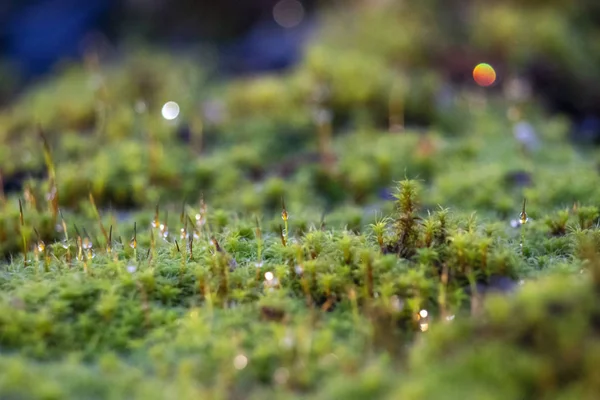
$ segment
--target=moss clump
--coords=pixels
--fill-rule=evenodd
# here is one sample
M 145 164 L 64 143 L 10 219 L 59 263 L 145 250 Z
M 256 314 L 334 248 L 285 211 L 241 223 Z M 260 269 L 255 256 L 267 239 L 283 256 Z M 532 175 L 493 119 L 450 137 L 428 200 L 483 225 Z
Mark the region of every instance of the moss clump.
M 529 6 L 494 5 L 482 20 L 450 36 L 455 16 L 425 3 L 410 10 L 395 4 L 366 9 L 359 14 L 335 13 L 297 67 L 281 74 L 219 82 L 205 80 L 205 72 L 191 63 L 151 53 L 129 55 L 115 63 L 92 62 L 59 73 L 28 92 L 0 114 L 0 329 L 0 397 L 5 398 L 338 398 L 592 398 L 598 391 L 598 267 L 600 183 L 597 148 L 577 149 L 570 145 L 564 118 L 547 115 L 531 100 L 489 91 L 479 93 L 441 77 L 455 73 L 429 67 L 456 51 L 448 37 L 471 37 L 478 52 L 502 47 L 501 61 L 513 71 L 528 63 L 526 48 L 537 47 L 541 55 L 562 54 L 574 63 L 562 67 L 571 71 L 589 44 L 566 46 L 561 34 L 571 35 L 573 8 L 545 4 L 540 18 Z M 536 133 L 535 146 L 512 133 L 527 119 Z M 177 101 L 181 113 L 172 121 L 160 114 L 166 101 Z M 499 21 L 483 40 L 479 31 L 489 14 Z M 505 44 L 518 35 L 528 38 L 522 47 L 504 49 Z M 530 18 L 532 35 L 518 32 Z M 558 23 L 556 33 L 549 30 L 545 18 Z M 30 124 L 39 120 L 45 135 Z
M 595 245 L 586 234 L 580 241 L 580 253 L 585 262 L 584 277 L 554 277 L 528 284 L 513 298 L 494 297 L 486 303 L 486 310 L 480 317 L 433 329 L 428 340 L 414 348 L 411 372 L 416 379 L 409 379 L 396 395 L 408 398 L 443 398 L 447 396 L 470 399 L 483 398 L 497 399 L 504 398 L 594 398 L 599 388 L 596 377 L 600 346 L 598 335 L 600 310 L 598 306 L 598 287 L 599 259 Z

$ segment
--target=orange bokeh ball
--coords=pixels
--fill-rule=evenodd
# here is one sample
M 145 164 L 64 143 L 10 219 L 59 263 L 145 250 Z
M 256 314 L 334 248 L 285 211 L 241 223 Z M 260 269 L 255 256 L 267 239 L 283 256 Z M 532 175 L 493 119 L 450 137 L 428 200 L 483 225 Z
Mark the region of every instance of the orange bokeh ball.
M 492 85 L 496 79 L 496 73 L 492 66 L 485 63 L 481 63 L 476 66 L 473 71 L 473 77 L 476 82 L 479 86 L 484 86 L 484 87 Z

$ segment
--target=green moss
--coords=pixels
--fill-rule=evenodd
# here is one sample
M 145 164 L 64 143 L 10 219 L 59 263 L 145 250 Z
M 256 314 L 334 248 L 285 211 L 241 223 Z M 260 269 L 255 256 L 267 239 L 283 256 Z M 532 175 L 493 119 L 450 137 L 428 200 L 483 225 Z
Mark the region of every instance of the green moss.
M 205 80 L 206 73 L 194 63 L 152 53 L 134 53 L 116 63 L 70 67 L 31 89 L 0 114 L 0 171 L 11 190 L 0 196 L 0 281 L 0 398 L 409 398 L 592 398 L 598 391 L 598 274 L 596 249 L 600 243 L 597 149 L 576 149 L 568 143 L 566 120 L 546 115 L 535 102 L 516 103 L 502 94 L 455 86 L 452 105 L 439 100 L 444 74 L 432 64 L 453 49 L 453 17 L 426 2 L 407 11 L 401 4 L 357 13 L 334 12 L 298 66 L 282 74 L 215 82 Z M 478 51 L 502 48 L 516 37 L 527 37 L 523 44 L 500 54 L 508 69 L 525 64 L 534 46 L 540 54 L 578 61 L 587 45 L 571 39 L 572 10 L 555 4 L 538 13 L 508 4 L 494 6 L 464 33 Z M 537 131 L 540 147 L 527 152 L 511 134 L 516 106 Z M 54 163 L 44 163 L 44 146 L 31 123 L 38 120 L 44 128 Z M 182 113 L 172 122 L 160 114 L 165 101 L 177 101 Z M 523 198 L 527 198 L 527 223 L 519 223 Z M 479 35 L 483 25 L 491 28 L 489 35 Z M 57 196 L 47 196 L 56 183 Z M 18 200 L 24 205 L 22 225 Z

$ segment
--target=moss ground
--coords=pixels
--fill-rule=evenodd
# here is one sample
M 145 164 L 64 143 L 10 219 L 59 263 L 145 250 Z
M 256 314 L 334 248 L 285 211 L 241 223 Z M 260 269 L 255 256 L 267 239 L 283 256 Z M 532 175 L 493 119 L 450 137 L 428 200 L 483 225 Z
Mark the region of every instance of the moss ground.
M 516 99 L 497 90 L 458 86 L 449 89 L 450 102 L 440 100 L 441 81 L 414 44 L 384 41 L 397 24 L 385 24 L 386 16 L 375 12 L 362 18 L 383 30 L 351 35 L 381 46 L 370 48 L 360 41 L 353 52 L 333 26 L 324 33 L 326 40 L 309 46 L 304 61 L 294 70 L 281 74 L 213 83 L 208 66 L 150 51 L 130 54 L 114 63 L 96 63 L 94 58 L 59 72 L 22 95 L 0 115 L 0 399 L 126 398 L 313 399 L 594 399 L 600 391 L 600 254 L 598 149 L 571 144 L 568 120 L 544 113 L 534 98 Z M 160 114 L 167 100 L 179 103 L 180 115 L 170 122 Z M 397 51 L 406 52 L 417 65 L 403 65 L 406 74 L 397 74 Z M 514 135 L 527 122 L 536 138 Z

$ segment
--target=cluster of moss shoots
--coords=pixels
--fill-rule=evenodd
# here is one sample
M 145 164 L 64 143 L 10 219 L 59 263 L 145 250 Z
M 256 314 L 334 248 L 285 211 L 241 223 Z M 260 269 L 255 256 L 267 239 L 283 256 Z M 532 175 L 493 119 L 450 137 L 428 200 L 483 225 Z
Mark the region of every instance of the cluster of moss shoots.
M 564 120 L 543 115 L 529 99 L 485 97 L 469 88 L 456 89 L 452 106 L 438 107 L 435 100 L 441 84 L 436 72 L 401 60 L 427 60 L 427 24 L 399 23 L 395 16 L 413 15 L 400 7 L 394 15 L 383 8 L 361 14 L 367 23 L 352 23 L 358 31 L 340 36 L 332 23 L 329 39 L 310 46 L 305 61 L 287 74 L 238 80 L 210 88 L 197 66 L 157 56 L 127 60 L 125 68 L 101 68 L 94 57 L 19 100 L 13 109 L 0 113 L 0 281 L 0 398 L 279 399 L 295 398 L 470 399 L 594 399 L 600 391 L 600 230 L 598 226 L 600 191 L 596 149 L 577 150 L 567 144 Z M 540 151 L 506 135 L 526 117 L 539 133 Z M 159 113 L 163 102 L 177 99 L 182 116 L 167 122 Z M 489 13 L 513 20 L 518 8 L 499 4 Z M 408 29 L 415 29 L 416 45 L 397 41 Z M 4 181 L 22 181 L 24 187 L 4 193 Z M 542 25 L 534 42 L 555 38 Z M 410 128 L 411 120 L 428 124 L 424 133 Z M 208 100 L 212 112 L 197 113 L 198 105 Z M 423 20 L 431 11 L 427 5 L 415 9 Z M 43 124 L 30 136 L 30 121 L 36 119 Z M 392 182 L 403 175 L 419 178 Z
M 175 230 L 168 216 L 169 205 L 157 205 L 153 214 L 141 213 L 139 221 L 121 222 L 100 213 L 92 193 L 88 200 L 92 218 L 83 219 L 79 227 L 61 213 L 51 151 L 40 129 L 48 173 L 46 207 L 30 192 L 17 199 L 22 252 L 3 265 L 0 274 L 0 365 L 7 378 L 0 379 L 0 393 L 50 399 L 77 396 L 160 398 L 174 392 L 180 398 L 208 395 L 224 398 L 315 395 L 330 398 L 358 393 L 367 397 L 444 398 L 445 390 L 454 390 L 460 398 L 505 398 L 543 397 L 564 391 L 566 398 L 584 398 L 598 392 L 594 366 L 599 366 L 598 349 L 600 274 L 598 208 L 577 206 L 539 222 L 529 220 L 525 199 L 517 219 L 518 230 L 478 221 L 475 214 L 465 217 L 443 208 L 428 210 L 420 209 L 419 181 L 406 179 L 397 183 L 393 212 L 368 226 L 353 230 L 328 227 L 326 217 L 302 229 L 294 229 L 294 215 L 281 197 L 281 221 L 268 229 L 260 217 L 248 218 L 211 210 L 202 197 L 196 207 L 183 203 Z M 559 260 L 547 261 L 557 271 L 572 271 L 568 278 L 539 278 L 528 257 L 553 255 Z M 45 214 L 55 233 L 44 239 L 28 214 Z M 507 362 L 504 351 L 518 359 L 517 372 L 495 371 Z M 21 385 L 39 369 L 53 373 L 40 376 L 41 384 L 34 388 Z M 96 376 L 94 364 L 103 370 L 92 391 L 82 384 Z M 88 365 L 72 378 L 67 376 L 74 364 Z M 447 373 L 455 369 L 449 360 L 454 360 L 466 373 Z M 494 291 L 504 295 L 485 303 L 484 299 Z M 509 388 L 498 388 L 500 377 L 509 383 Z M 448 389 L 449 376 L 460 383 Z M 398 372 L 411 377 L 396 382 Z M 2 208 L 11 207 L 3 194 Z M 585 342 L 591 350 L 585 352 L 579 344 Z M 482 352 L 471 351 L 471 342 Z

